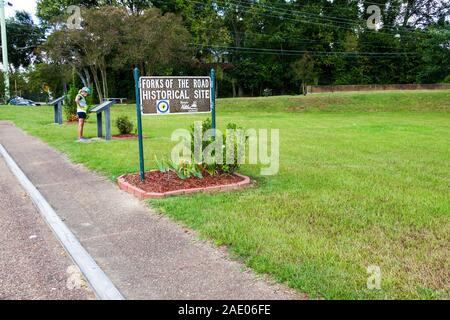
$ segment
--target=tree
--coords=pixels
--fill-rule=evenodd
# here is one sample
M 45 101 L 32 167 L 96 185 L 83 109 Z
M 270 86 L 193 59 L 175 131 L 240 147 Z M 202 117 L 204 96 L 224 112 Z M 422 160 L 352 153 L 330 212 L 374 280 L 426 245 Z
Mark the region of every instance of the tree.
M 152 74 L 156 72 L 167 74 L 171 74 L 173 68 L 191 58 L 192 53 L 187 51 L 189 34 L 183 26 L 180 18 L 170 13 L 163 15 L 156 9 L 150 9 L 138 14 L 132 14 L 122 7 L 105 6 L 100 9 L 94 8 L 87 8 L 82 10 L 83 21 L 82 30 L 71 30 L 64 26 L 52 33 L 43 47 L 47 61 L 73 66 L 85 86 L 91 86 L 90 80 L 92 77 L 99 100 L 110 96 L 108 73 L 125 67 L 131 70 L 133 66 L 139 66 L 144 74 Z
M 120 39 L 122 24 L 128 13 L 123 9 L 112 7 L 104 7 L 100 10 L 95 8 L 89 9 L 83 9 L 82 13 L 84 22 L 82 30 L 71 30 L 64 26 L 60 29 L 52 33 L 43 47 L 45 53 L 51 62 L 66 64 L 71 65 L 76 71 L 85 86 L 91 87 L 91 75 L 95 85 L 96 91 L 100 101 L 109 95 L 108 88 L 107 72 L 109 61 L 112 60 L 118 46 Z
M 249 17 L 248 6 L 252 4 L 252 1 L 246 0 L 238 3 L 236 3 L 229 1 L 225 1 L 222 9 L 224 12 L 224 20 L 225 24 L 230 31 L 232 36 L 231 42 L 236 49 L 235 52 L 231 52 L 230 62 L 235 67 L 230 70 L 230 75 L 233 97 L 239 96 L 243 96 L 244 92 L 244 80 L 239 73 L 239 69 L 243 69 L 247 72 L 249 71 L 248 64 L 254 64 L 250 61 L 244 61 L 249 59 L 243 55 L 241 55 L 237 49 L 243 47 L 248 36 L 246 32 L 248 28 L 247 22 Z M 255 87 L 255 83 L 253 82 L 252 90 Z
M 153 6 L 154 1 L 146 0 L 102 0 L 104 1 L 99 1 L 104 5 L 110 5 L 124 7 L 128 9 L 132 14 L 141 14 L 144 10 L 149 8 Z
M 70 66 L 66 65 L 61 65 L 53 63 L 38 63 L 40 64 L 35 64 L 29 67 L 26 73 L 26 76 L 28 80 L 28 87 L 33 91 L 44 91 L 48 95 L 48 99 L 59 97 L 67 93 L 67 84 L 71 81 L 72 73 Z
M 314 66 L 314 61 L 312 57 L 308 54 L 304 54 L 303 57 L 292 64 L 292 68 L 293 78 L 298 81 L 301 81 L 301 91 L 305 96 L 307 93 L 307 84 L 313 82 L 315 77 Z
M 149 9 L 138 15 L 131 15 L 127 16 L 121 33 L 118 50 L 121 53 L 115 57 L 115 66 L 125 65 L 130 68 L 134 66 L 139 66 L 143 74 L 148 75 L 152 75 L 158 72 L 161 74 L 171 74 L 176 66 L 187 63 L 191 60 L 193 52 L 189 48 L 190 34 L 183 25 L 180 17 L 170 13 L 163 14 L 157 9 Z
M 75 40 L 74 44 L 78 47 L 85 62 L 89 67 L 95 83 L 97 93 L 101 102 L 105 97 L 109 97 L 109 91 L 107 74 L 109 63 L 118 52 L 116 51 L 121 40 L 122 30 L 128 13 L 124 9 L 111 7 L 104 7 L 101 9 L 89 9 L 83 10 L 83 18 L 85 22 L 82 30 L 70 30 Z
M 177 0 L 38 0 L 38 14 L 41 18 L 54 21 L 42 55 L 43 62 L 71 66 L 86 87 L 94 84 L 101 96 L 120 93 L 132 95 L 132 82 L 131 67 L 138 66 L 144 75 L 206 74 L 212 66 L 217 69 L 217 84 L 221 94 L 237 96 L 261 94 L 265 88 L 271 88 L 275 94 L 297 92 L 300 80 L 303 93 L 308 83 L 327 84 L 360 84 L 430 82 L 441 81 L 449 74 L 446 35 L 442 28 L 448 21 L 449 3 L 445 0 L 378 0 L 382 16 L 382 28 L 376 31 L 368 29 L 366 8 L 374 2 L 362 0 L 208 0 L 202 1 Z M 64 25 L 69 14 L 64 9 L 73 4 L 82 6 L 83 30 L 67 30 Z
M 61 17 L 67 14 L 66 9 L 71 5 L 75 5 L 86 8 L 95 7 L 99 5 L 99 1 L 95 0 L 37 0 L 37 7 L 36 14 L 41 20 L 45 25 L 51 24 L 57 22 L 61 22 Z
M 45 35 L 43 29 L 37 25 L 34 24 L 30 14 L 24 11 L 17 11 L 13 18 L 7 19 L 6 24 L 8 35 L 8 55 L 10 64 L 16 69 L 20 67 L 27 68 L 30 64 L 39 60 L 38 47 L 44 40 Z
M 410 26 L 415 26 L 413 27 L 422 26 L 427 26 L 435 23 L 440 20 L 445 20 L 445 18 L 449 16 L 450 4 L 447 0 L 397 0 L 391 2 L 396 2 L 399 4 L 403 4 L 403 6 L 398 5 L 398 15 L 401 19 L 400 20 L 403 27 Z
M 85 87 L 90 87 L 92 86 L 88 62 L 82 52 L 77 41 L 78 39 L 77 34 L 66 29 L 62 29 L 56 31 L 51 34 L 41 48 L 41 55 L 46 63 L 68 66 L 76 72 Z
M 423 68 L 420 72 L 417 77 L 418 82 L 425 83 L 432 83 L 443 82 L 445 78 L 450 75 L 450 23 L 442 22 L 442 23 L 429 29 L 431 37 L 427 40 L 423 42 L 423 53 L 422 57 L 423 61 Z

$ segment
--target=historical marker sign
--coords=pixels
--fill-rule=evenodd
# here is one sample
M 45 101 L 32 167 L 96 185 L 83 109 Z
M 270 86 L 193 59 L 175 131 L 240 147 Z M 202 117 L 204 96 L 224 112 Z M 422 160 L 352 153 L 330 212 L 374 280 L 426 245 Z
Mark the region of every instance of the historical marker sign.
M 198 113 L 204 113 L 211 112 L 211 77 L 141 77 L 139 81 L 141 109 L 142 114 L 147 115 L 160 115 L 175 114 Z

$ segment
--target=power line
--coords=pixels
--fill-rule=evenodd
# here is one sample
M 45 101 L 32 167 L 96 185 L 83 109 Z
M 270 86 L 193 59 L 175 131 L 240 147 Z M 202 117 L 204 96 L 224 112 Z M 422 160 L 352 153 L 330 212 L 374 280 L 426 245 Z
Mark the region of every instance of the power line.
M 334 22 L 338 21 L 339 22 L 345 22 L 356 23 L 361 23 L 361 20 L 350 19 L 339 17 L 329 16 L 329 15 L 309 13 L 301 12 L 292 8 L 281 8 L 274 5 L 270 5 L 259 2 L 251 5 L 244 3 L 239 0 L 233 0 L 235 1 L 228 0 L 231 4 L 238 5 L 247 6 L 245 7 L 258 6 L 271 10 L 275 10 L 279 13 L 285 14 L 290 16 L 297 17 L 303 15 L 320 18 L 326 20 L 330 20 Z M 302 8 L 307 6 L 305 4 Z M 225 2 L 224 0 L 221 1 Z
M 316 16 L 320 18 L 324 17 L 328 19 L 334 19 L 340 21 L 345 21 L 353 23 L 360 23 L 360 20 L 350 19 L 340 17 L 336 17 L 323 14 L 305 13 L 294 9 L 296 4 L 292 3 L 284 2 L 286 3 L 278 5 L 272 4 L 268 4 L 260 2 L 254 2 L 251 4 L 245 3 L 241 0 L 227 0 L 231 3 L 237 5 L 249 6 L 254 5 L 261 6 L 270 9 L 275 9 L 282 12 L 296 16 L 289 11 L 296 12 L 302 15 Z M 381 3 L 373 2 L 362 0 L 356 0 L 350 4 L 353 4 L 357 5 L 373 4 L 383 8 L 388 4 L 393 5 L 392 0 Z M 299 7 L 304 8 L 310 5 L 305 4 Z M 401 4 L 405 4 L 407 0 L 401 0 Z M 293 7 L 287 8 L 290 4 Z M 332 2 L 329 4 L 333 4 Z
M 197 43 L 191 43 L 188 45 L 194 46 L 199 48 L 216 49 L 226 50 L 241 51 L 247 51 L 256 53 L 269 53 L 283 55 L 302 55 L 306 54 L 327 56 L 332 55 L 365 56 L 400 56 L 417 55 L 417 53 L 409 52 L 350 52 L 336 51 L 332 52 L 326 51 L 319 51 L 297 50 L 285 50 L 265 48 L 236 47 L 232 46 L 208 45 Z
M 216 0 L 217 4 L 222 3 L 224 8 L 228 4 L 239 5 L 246 9 L 247 13 L 251 9 L 258 7 L 265 7 L 269 9 L 276 14 L 277 13 L 282 15 L 286 15 L 288 17 L 280 17 L 279 15 L 267 14 L 259 12 L 255 15 L 281 18 L 298 22 L 305 22 L 297 19 L 299 18 L 304 18 L 300 15 L 308 15 L 297 11 L 298 15 L 293 14 L 288 11 L 282 11 L 278 10 L 274 7 L 267 6 L 260 3 L 256 4 L 256 3 L 253 4 L 235 3 L 229 0 L 227 4 L 226 0 Z M 341 23 L 345 22 L 334 21 L 336 20 L 329 19 L 324 15 L 318 17 L 314 19 L 328 20 L 328 22 Z M 321 25 L 330 26 L 330 25 L 322 23 L 310 21 L 307 21 L 307 23 L 317 24 Z M 204 5 L 205 3 L 193 0 L 185 0 L 188 2 L 200 4 Z M 342 28 L 349 28 L 339 25 L 335 27 Z M 362 23 L 359 20 L 358 23 Z M 292 11 L 294 10 L 289 10 Z
M 289 34 L 289 38 L 283 38 L 284 41 L 295 44 L 303 44 L 307 43 L 318 44 L 325 44 L 329 45 L 339 43 L 346 43 L 342 40 L 325 40 L 307 39 L 296 36 L 290 35 Z M 242 32 L 236 31 L 228 31 L 233 34 L 248 35 L 253 35 L 257 37 L 264 37 L 266 38 L 270 37 L 274 37 L 274 34 L 262 33 L 257 33 L 249 31 Z M 379 45 L 374 42 L 366 41 L 358 41 L 357 44 L 361 44 L 375 47 L 380 48 L 399 49 L 398 47 L 390 46 Z M 211 31 L 216 31 L 216 29 L 205 29 Z M 292 41 L 293 38 L 297 41 Z
M 243 11 L 247 14 L 250 9 L 260 6 L 266 6 L 266 7 L 276 14 L 270 14 L 260 12 L 252 13 L 253 15 L 270 17 L 292 21 L 301 23 L 312 24 L 329 27 L 351 30 L 355 32 L 358 28 L 362 28 L 360 24 L 365 20 L 351 20 L 356 24 L 349 26 L 349 23 L 342 22 L 334 20 L 328 16 L 323 14 L 311 19 L 321 20 L 325 20 L 334 24 L 331 24 L 303 19 L 301 19 L 305 17 L 294 15 L 287 11 L 283 11 L 277 10 L 277 7 L 275 7 L 258 3 L 249 4 L 240 2 L 236 2 L 229 0 L 214 0 L 220 7 L 220 2 L 224 8 L 228 4 L 238 5 L 242 6 L 245 10 Z M 400 31 L 395 28 L 390 28 L 384 27 L 383 30 L 393 30 L 394 32 L 390 34 L 398 34 Z M 205 6 L 205 3 L 193 0 L 185 0 L 188 2 L 200 4 Z M 378 31 L 368 29 L 364 32 L 371 33 L 377 33 Z M 290 11 L 298 12 L 301 16 L 302 13 L 291 9 Z M 277 13 L 283 15 L 288 15 L 288 17 L 284 16 L 276 15 Z M 407 30 L 401 30 L 404 34 Z M 415 31 L 419 31 L 416 28 Z

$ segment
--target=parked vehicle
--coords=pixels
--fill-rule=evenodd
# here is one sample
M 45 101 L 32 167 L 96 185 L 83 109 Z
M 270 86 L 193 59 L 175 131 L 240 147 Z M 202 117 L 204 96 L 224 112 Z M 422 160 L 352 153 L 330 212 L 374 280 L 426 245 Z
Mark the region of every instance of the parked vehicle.
M 22 98 L 23 97 L 14 97 L 16 98 L 12 98 L 9 102 L 10 105 L 23 106 L 35 106 L 37 105 L 34 101 Z

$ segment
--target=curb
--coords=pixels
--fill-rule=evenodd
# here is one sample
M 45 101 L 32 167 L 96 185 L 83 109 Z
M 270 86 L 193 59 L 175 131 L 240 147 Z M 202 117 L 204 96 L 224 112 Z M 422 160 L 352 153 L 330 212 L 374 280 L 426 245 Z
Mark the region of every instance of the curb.
M 27 177 L 0 143 L 0 154 L 4 159 L 8 167 L 28 194 L 46 222 L 62 245 L 69 254 L 74 262 L 79 268 L 98 298 L 104 300 L 124 300 L 124 298 L 112 282 L 80 243 L 76 237 L 64 223 L 42 195 Z
M 242 181 L 236 183 L 206 187 L 199 188 L 183 189 L 172 191 L 165 192 L 161 193 L 153 192 L 148 192 L 141 189 L 137 187 L 132 185 L 125 180 L 125 174 L 117 178 L 117 182 L 119 186 L 119 188 L 133 195 L 140 200 L 151 199 L 159 199 L 172 196 L 192 194 L 193 193 L 204 192 L 208 193 L 215 192 L 220 192 L 231 191 L 235 190 L 240 189 L 251 184 L 251 179 L 247 176 L 236 173 L 233 174 L 243 179 Z

